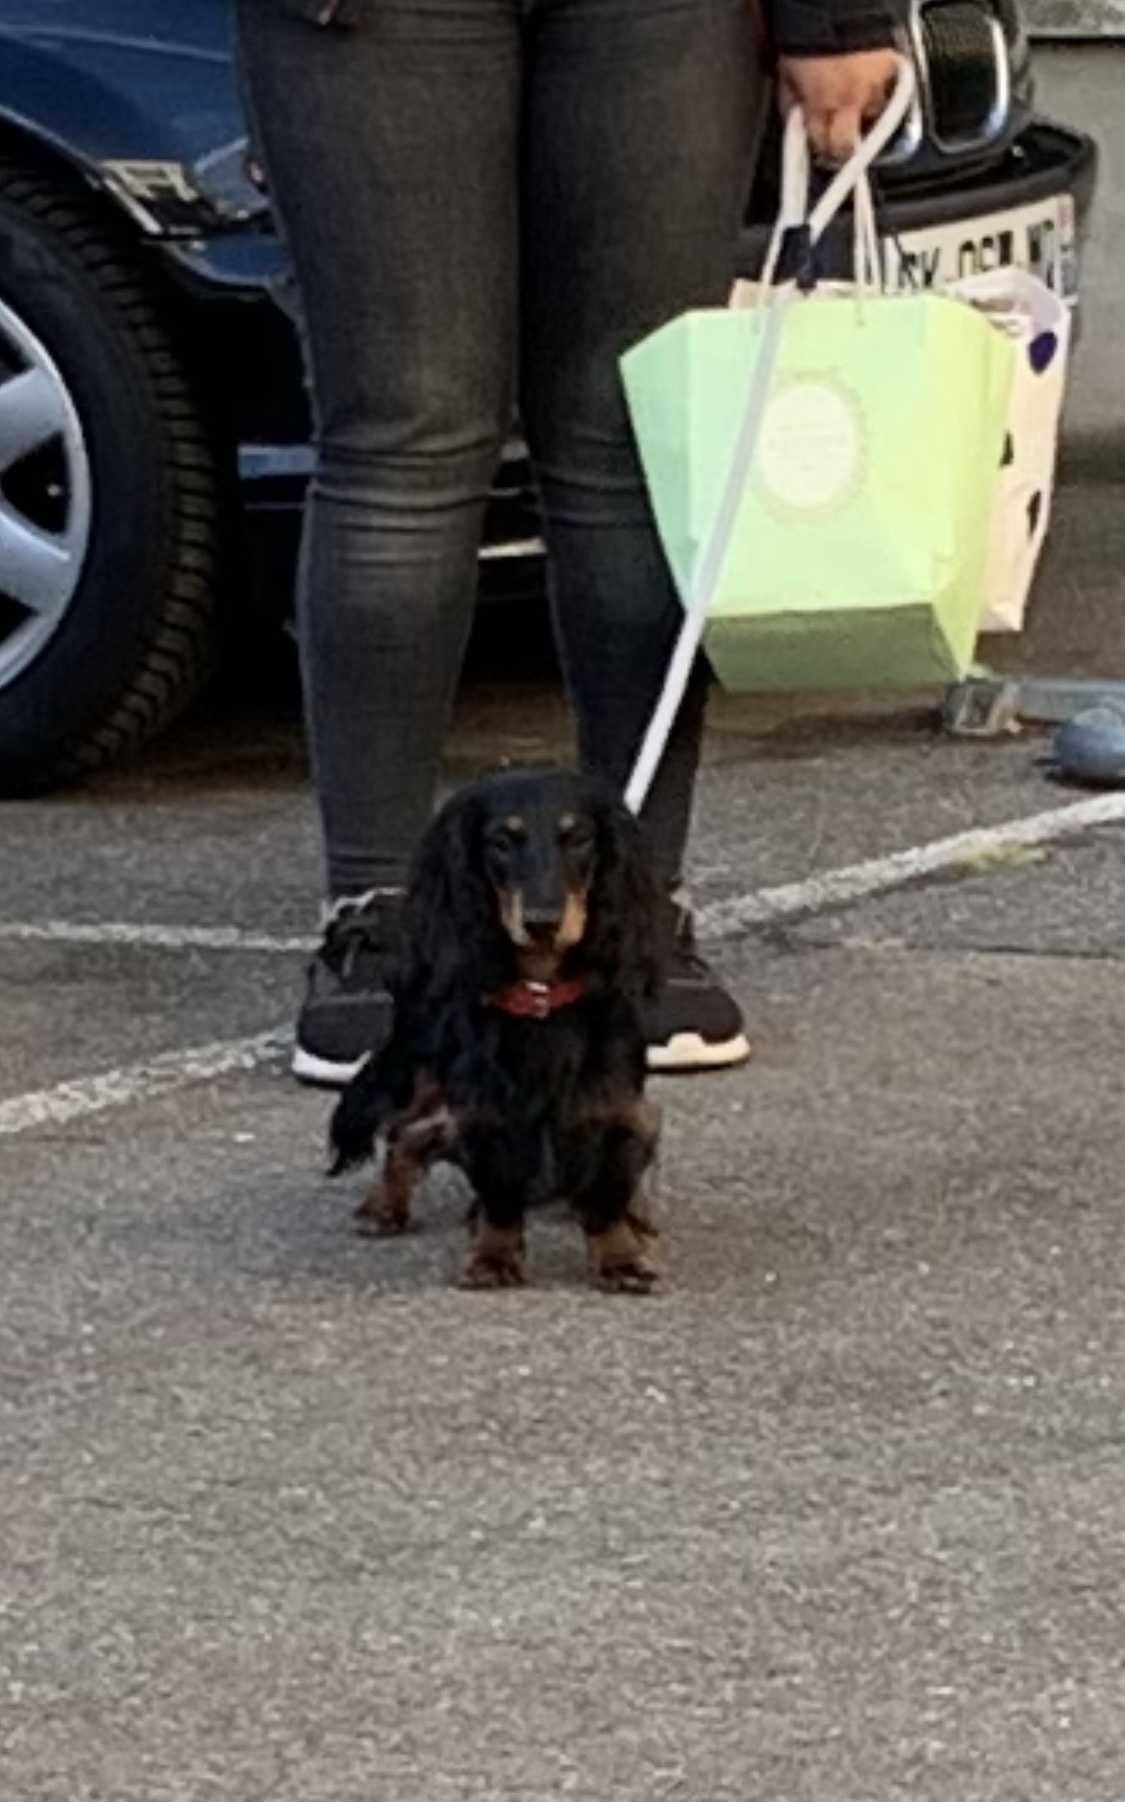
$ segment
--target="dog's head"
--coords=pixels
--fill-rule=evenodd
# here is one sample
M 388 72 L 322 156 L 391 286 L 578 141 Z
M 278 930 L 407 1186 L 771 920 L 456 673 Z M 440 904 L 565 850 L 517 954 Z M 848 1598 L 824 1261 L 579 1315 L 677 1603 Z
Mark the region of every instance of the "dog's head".
M 435 990 L 460 980 L 479 988 L 517 975 L 549 981 L 564 964 L 638 996 L 651 991 L 655 981 L 653 942 L 655 897 L 636 821 L 604 787 L 573 772 L 553 771 L 506 771 L 463 788 L 440 812 L 423 840 L 404 910 L 408 960 L 418 978 L 426 971 Z
M 589 794 L 580 792 L 578 784 L 565 776 L 499 779 L 486 789 L 479 829 L 484 873 L 495 899 L 498 919 L 521 964 L 557 964 L 565 953 L 581 943 L 588 931 L 591 893 L 599 866 L 599 817 Z

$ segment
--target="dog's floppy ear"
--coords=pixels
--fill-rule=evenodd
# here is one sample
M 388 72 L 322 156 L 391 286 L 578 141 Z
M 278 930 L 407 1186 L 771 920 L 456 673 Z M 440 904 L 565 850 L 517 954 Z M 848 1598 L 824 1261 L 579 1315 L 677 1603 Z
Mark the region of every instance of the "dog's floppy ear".
M 598 840 L 598 858 L 590 899 L 588 931 L 585 944 L 588 960 L 609 985 L 620 989 L 639 1002 L 653 997 L 658 986 L 660 973 L 657 939 L 657 893 L 640 827 L 632 813 L 612 794 L 599 788 L 592 791 L 591 807 Z
M 495 902 L 483 871 L 480 847 L 482 804 L 479 786 L 460 790 L 440 809 L 420 842 L 401 915 L 401 953 L 397 989 L 416 998 L 448 995 L 480 964 L 481 950 L 495 931 Z

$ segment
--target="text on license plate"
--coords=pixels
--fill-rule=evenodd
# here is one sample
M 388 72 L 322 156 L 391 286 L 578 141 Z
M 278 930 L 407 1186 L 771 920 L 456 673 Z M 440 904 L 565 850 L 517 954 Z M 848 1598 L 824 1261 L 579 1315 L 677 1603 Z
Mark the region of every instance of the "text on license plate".
M 1068 195 L 1023 208 L 903 234 L 887 241 L 889 287 L 932 287 L 996 268 L 1015 265 L 1036 273 L 1066 299 L 1074 298 L 1077 286 L 1074 206 Z

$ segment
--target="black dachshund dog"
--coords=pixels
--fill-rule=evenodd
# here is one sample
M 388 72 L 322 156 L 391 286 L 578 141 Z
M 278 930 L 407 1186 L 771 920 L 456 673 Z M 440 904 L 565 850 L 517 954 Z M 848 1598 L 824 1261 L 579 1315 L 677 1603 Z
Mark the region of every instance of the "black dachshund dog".
M 392 1038 L 357 1074 L 337 1104 L 330 1131 L 334 1175 L 384 1149 L 381 1177 L 356 1214 L 364 1230 L 387 1236 L 407 1229 L 414 1186 L 431 1163 L 444 1160 L 461 1167 L 473 1191 L 465 1285 L 474 1288 L 514 1287 L 525 1282 L 525 1213 L 529 1206 L 556 1198 L 569 1201 L 585 1231 L 592 1278 L 604 1290 L 646 1293 L 656 1281 L 642 1181 L 656 1151 L 658 1119 L 645 1100 L 646 1048 L 640 1012 L 658 982 L 654 890 L 635 820 L 616 797 L 584 776 L 553 770 L 504 772 L 469 785 L 443 806 L 423 839 L 403 904 Z

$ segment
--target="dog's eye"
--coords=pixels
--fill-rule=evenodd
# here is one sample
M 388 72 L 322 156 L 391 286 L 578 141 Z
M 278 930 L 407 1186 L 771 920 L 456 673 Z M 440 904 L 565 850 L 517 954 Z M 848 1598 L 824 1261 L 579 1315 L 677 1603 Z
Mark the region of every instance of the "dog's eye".
M 514 816 L 493 826 L 488 835 L 488 845 L 489 849 L 502 854 L 510 852 L 526 839 L 526 828 L 522 820 Z
M 559 818 L 557 831 L 559 843 L 570 848 L 582 848 L 592 843 L 593 835 L 589 822 L 578 818 L 572 814 L 565 814 Z

